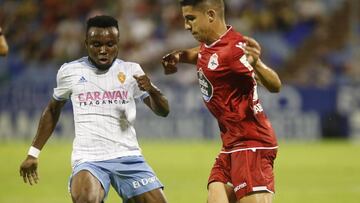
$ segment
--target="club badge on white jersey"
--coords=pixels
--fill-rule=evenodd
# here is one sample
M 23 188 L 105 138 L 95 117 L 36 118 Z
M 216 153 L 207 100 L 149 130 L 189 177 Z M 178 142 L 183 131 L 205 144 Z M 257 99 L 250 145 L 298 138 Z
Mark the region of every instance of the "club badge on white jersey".
M 125 73 L 123 72 L 119 72 L 117 76 L 119 81 L 120 81 L 121 84 L 125 84 L 124 83 L 126 79 Z
M 218 60 L 218 56 L 215 52 L 214 55 L 213 53 L 209 60 L 208 67 L 210 70 L 215 70 L 219 65 Z

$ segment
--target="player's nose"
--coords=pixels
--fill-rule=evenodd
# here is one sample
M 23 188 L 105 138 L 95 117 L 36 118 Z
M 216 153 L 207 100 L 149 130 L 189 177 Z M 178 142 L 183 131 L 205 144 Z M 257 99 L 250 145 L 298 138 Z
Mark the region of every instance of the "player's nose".
M 101 46 L 100 49 L 100 54 L 106 54 L 107 53 L 106 46 Z
M 191 25 L 190 24 L 185 22 L 184 24 L 184 28 L 187 30 L 191 31 Z

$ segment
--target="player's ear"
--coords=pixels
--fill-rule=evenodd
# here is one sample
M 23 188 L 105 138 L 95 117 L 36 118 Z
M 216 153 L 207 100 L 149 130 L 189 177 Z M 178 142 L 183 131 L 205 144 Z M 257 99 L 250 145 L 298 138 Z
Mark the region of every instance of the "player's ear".
M 215 20 L 216 16 L 216 11 L 213 9 L 209 9 L 207 12 L 207 17 L 208 15 L 209 22 L 213 22 Z

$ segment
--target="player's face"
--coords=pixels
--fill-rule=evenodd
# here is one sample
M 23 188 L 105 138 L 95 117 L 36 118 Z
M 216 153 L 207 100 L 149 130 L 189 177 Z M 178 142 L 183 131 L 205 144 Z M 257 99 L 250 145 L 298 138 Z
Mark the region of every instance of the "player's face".
M 98 69 L 105 70 L 109 69 L 116 58 L 118 54 L 119 46 L 119 31 L 114 27 L 103 28 L 97 27 L 91 27 L 88 31 L 85 43 L 90 59 L 96 66 Z
M 207 17 L 206 12 L 195 8 L 192 6 L 183 6 L 182 8 L 182 12 L 185 22 L 185 29 L 190 31 L 195 39 L 199 41 L 200 42 L 206 43 L 210 43 L 209 34 L 209 30 L 211 27 L 210 25 L 208 15 Z

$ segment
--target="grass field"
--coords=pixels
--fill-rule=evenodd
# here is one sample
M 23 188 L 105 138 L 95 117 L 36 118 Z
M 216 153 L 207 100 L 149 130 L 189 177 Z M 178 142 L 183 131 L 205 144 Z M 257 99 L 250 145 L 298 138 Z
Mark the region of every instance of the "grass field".
M 360 144 L 341 141 L 329 141 L 327 142 L 303 143 L 280 143 L 280 147 L 275 165 L 276 181 L 276 188 L 275 203 L 360 203 Z M 17 142 L 6 142 L 0 143 L 0 156 L 1 160 L 0 175 L 0 203 L 58 203 L 71 202 L 67 187 L 68 178 L 71 170 L 70 163 L 71 143 L 52 140 L 43 151 L 40 158 L 40 183 L 34 186 L 25 185 L 19 175 L 19 165 L 25 157 L 29 143 Z M 189 142 L 165 140 L 166 141 L 142 141 L 141 143 L 145 157 L 165 185 L 165 193 L 170 203 L 206 203 L 206 183 L 210 168 L 219 149 L 220 144 L 216 142 L 196 141 Z M 110 191 L 107 203 L 122 202 L 114 191 Z

